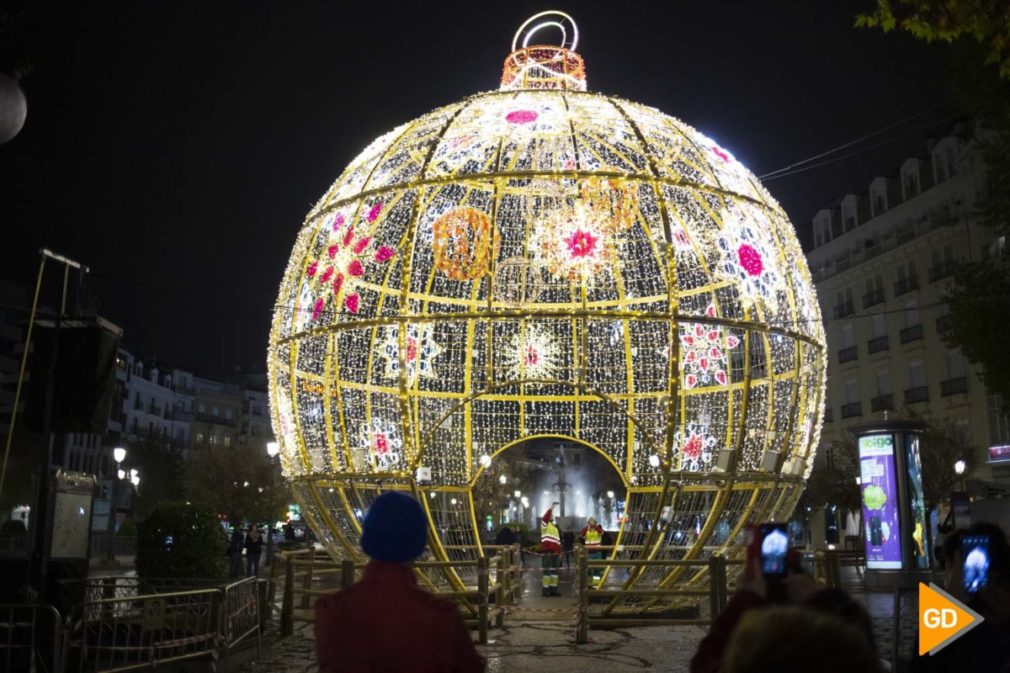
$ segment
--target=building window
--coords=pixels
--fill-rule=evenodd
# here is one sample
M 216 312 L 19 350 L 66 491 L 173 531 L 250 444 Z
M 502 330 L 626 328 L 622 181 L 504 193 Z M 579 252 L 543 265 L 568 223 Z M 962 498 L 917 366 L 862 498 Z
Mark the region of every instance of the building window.
M 911 388 L 925 387 L 926 383 L 925 373 L 922 361 L 916 360 L 910 362 L 908 366 L 909 386 Z
M 905 305 L 904 316 L 905 326 L 910 327 L 915 326 L 920 324 L 920 318 L 918 306 L 916 302 L 911 302 Z
M 201 402 L 198 406 L 198 413 L 202 414 L 206 412 L 206 408 L 204 404 Z
M 197 444 L 201 444 L 205 441 L 204 434 L 202 433 L 196 433 L 196 438 L 195 440 Z
M 1001 397 L 994 395 L 990 395 L 987 400 L 987 411 L 989 426 L 989 446 L 1003 446 L 1010 445 L 1010 419 L 1004 411 Z
M 873 333 L 873 337 L 876 338 L 886 336 L 887 332 L 886 325 L 886 316 L 882 314 L 877 314 L 872 317 Z
M 855 228 L 857 223 L 855 213 L 850 209 L 846 209 L 844 215 L 844 228 L 845 232 L 849 232 Z
M 829 443 L 825 446 L 824 457 L 824 464 L 827 469 L 832 469 L 834 466 L 834 448 L 833 444 Z
M 231 418 L 232 420 L 232 410 L 230 409 L 225 409 L 225 418 L 230 420 Z
M 884 195 L 879 192 L 875 194 L 873 202 L 873 213 L 875 217 L 881 214 L 886 211 L 886 203 Z
M 956 350 L 948 350 L 947 355 L 948 375 L 950 379 L 965 377 L 965 363 L 962 354 Z
M 917 175 L 913 172 L 907 172 L 904 177 L 904 195 L 906 200 L 910 199 L 918 194 L 918 182 Z
M 223 446 L 226 448 L 230 447 L 231 443 L 231 436 L 224 436 L 223 439 Z
M 878 396 L 888 395 L 892 393 L 889 369 L 881 369 L 876 372 L 876 383 Z

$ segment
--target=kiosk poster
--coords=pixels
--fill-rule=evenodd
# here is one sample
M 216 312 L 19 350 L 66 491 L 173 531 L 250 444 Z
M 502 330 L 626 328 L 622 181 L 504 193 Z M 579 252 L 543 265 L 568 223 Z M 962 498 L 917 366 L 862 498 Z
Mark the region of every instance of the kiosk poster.
M 929 531 L 924 496 L 918 434 L 904 434 L 906 457 L 905 462 L 907 467 L 910 516 L 908 520 L 912 523 L 913 529 L 911 533 L 914 565 L 919 569 L 928 569 L 930 565 L 930 550 Z
M 895 464 L 893 435 L 888 434 L 860 436 L 858 446 L 860 461 L 862 502 L 864 519 L 867 569 L 902 569 L 902 544 L 898 508 L 898 491 Z

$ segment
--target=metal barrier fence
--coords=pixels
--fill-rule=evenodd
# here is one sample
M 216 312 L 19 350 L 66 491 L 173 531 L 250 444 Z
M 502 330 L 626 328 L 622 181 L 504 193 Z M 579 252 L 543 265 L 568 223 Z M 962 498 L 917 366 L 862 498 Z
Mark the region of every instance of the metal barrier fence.
M 108 673 L 160 667 L 169 664 L 204 658 L 214 661 L 227 658 L 237 646 L 255 637 L 258 655 L 262 654 L 263 621 L 261 607 L 266 596 L 266 582 L 251 577 L 223 586 L 209 580 L 156 580 L 118 577 L 90 579 L 86 583 L 86 600 L 71 612 L 63 628 L 60 670 L 69 673 Z M 183 585 L 190 585 L 180 590 L 169 590 Z M 200 583 L 206 588 L 192 588 Z
M 728 603 L 727 565 L 742 565 L 742 560 L 728 560 L 721 556 L 713 556 L 707 559 L 626 559 L 614 558 L 588 559 L 587 549 L 583 546 L 576 549 L 577 588 L 578 602 L 576 624 L 576 643 L 583 644 L 588 643 L 588 633 L 591 627 L 604 628 L 650 625 L 709 625 Z M 606 589 L 591 587 L 590 576 L 592 569 L 625 568 L 636 570 L 656 567 L 665 568 L 676 567 L 707 568 L 707 577 L 709 586 L 707 590 L 671 589 L 662 586 Z M 677 617 L 673 618 L 656 618 L 638 615 L 623 617 L 606 614 L 594 615 L 589 611 L 590 597 L 603 598 L 634 597 L 660 599 L 674 597 L 709 598 L 709 616 L 694 618 Z M 598 546 L 593 551 L 620 551 L 626 547 Z
M 415 568 L 435 570 L 447 568 L 477 568 L 477 587 L 461 590 L 441 590 L 432 592 L 437 596 L 456 600 L 469 614 L 468 625 L 478 629 L 478 641 L 482 644 L 488 643 L 488 631 L 492 621 L 498 629 L 504 625 L 505 605 L 513 601 L 517 591 L 521 591 L 521 582 L 514 582 L 513 577 L 518 578 L 517 571 L 512 565 L 516 551 L 506 546 L 505 551 L 492 557 L 484 556 L 474 560 L 444 561 L 421 561 L 414 564 Z M 294 553 L 282 552 L 276 557 L 283 560 L 284 576 L 282 603 L 280 610 L 280 632 L 282 636 L 291 635 L 296 621 L 314 622 L 314 602 L 319 596 L 336 590 L 335 581 L 339 580 L 339 588 L 345 588 L 354 583 L 365 564 L 346 560 L 339 562 L 316 560 L 314 551 L 298 551 Z M 332 577 L 331 586 L 317 589 L 316 584 L 328 576 Z M 494 595 L 494 608 L 489 599 Z M 496 575 L 491 582 L 491 572 Z
M 23 671 L 29 673 L 55 672 L 60 670 L 60 630 L 61 618 L 59 612 L 51 605 L 22 605 L 2 604 L 0 608 L 0 660 L 3 664 L 3 671 Z
M 94 532 L 91 537 L 90 556 L 94 558 L 104 558 L 108 553 L 108 549 L 110 542 L 113 546 L 113 550 L 114 556 L 133 556 L 136 552 L 136 536 L 131 536 L 119 535 L 111 536 L 107 533 L 103 532 Z
M 65 671 L 96 673 L 151 668 L 169 663 L 204 657 L 214 657 L 217 653 L 223 591 L 219 589 L 203 589 L 190 591 L 109 598 L 87 601 L 72 611 L 65 626 L 63 657 Z

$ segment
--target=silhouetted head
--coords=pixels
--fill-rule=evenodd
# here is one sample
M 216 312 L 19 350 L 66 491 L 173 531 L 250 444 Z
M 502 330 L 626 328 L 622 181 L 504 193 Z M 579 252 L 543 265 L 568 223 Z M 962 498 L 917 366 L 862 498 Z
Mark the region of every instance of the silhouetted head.
M 427 542 L 427 519 L 419 503 L 412 497 L 403 493 L 393 491 L 384 493 L 374 500 L 367 512 L 362 525 L 361 546 L 364 553 L 374 560 L 398 563 L 403 563 L 412 561 L 422 554 Z

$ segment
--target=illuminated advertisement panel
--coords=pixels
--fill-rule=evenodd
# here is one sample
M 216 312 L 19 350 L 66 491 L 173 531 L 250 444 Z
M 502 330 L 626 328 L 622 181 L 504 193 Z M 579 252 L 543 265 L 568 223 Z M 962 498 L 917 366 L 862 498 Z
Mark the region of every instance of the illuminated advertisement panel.
M 902 569 L 902 564 L 897 477 L 895 467 L 894 440 L 891 434 L 861 436 L 858 441 L 861 478 L 861 491 L 865 533 L 867 569 Z

